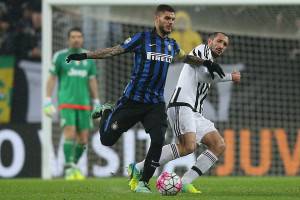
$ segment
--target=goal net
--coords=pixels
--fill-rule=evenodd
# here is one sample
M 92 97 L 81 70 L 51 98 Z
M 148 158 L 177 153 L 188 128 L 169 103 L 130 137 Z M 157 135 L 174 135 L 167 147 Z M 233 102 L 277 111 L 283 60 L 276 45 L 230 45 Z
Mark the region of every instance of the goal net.
M 230 83 L 220 83 L 212 86 L 204 106 L 204 116 L 213 121 L 221 134 L 225 139 L 227 146 L 225 153 L 210 174 L 217 175 L 300 175 L 300 128 L 299 124 L 300 114 L 300 68 L 300 5 L 188 5 L 174 5 L 175 9 L 185 13 L 188 17 L 184 20 L 190 20 L 191 29 L 198 33 L 205 43 L 210 32 L 219 31 L 227 33 L 230 38 L 230 46 L 225 54 L 215 61 L 221 64 L 225 72 L 240 71 L 242 75 L 241 83 L 237 85 Z M 91 50 L 117 45 L 136 32 L 152 29 L 153 25 L 153 15 L 156 5 L 76 5 L 76 1 L 70 5 L 51 5 L 51 38 L 47 38 L 51 43 L 52 47 L 47 58 L 51 57 L 54 52 L 67 47 L 67 31 L 74 26 L 82 27 L 85 39 L 84 48 Z M 91 134 L 87 157 L 81 161 L 81 166 L 86 174 L 90 176 L 100 176 L 125 175 L 125 167 L 131 162 L 140 161 L 145 157 L 149 143 L 149 136 L 145 134 L 141 125 L 137 125 L 131 129 L 112 147 L 105 147 L 101 145 L 95 123 L 95 129 Z M 133 63 L 133 54 L 125 54 L 108 59 L 97 61 L 99 90 L 101 102 L 115 102 L 121 95 L 129 79 Z M 60 146 L 62 133 L 56 120 L 52 124 L 51 138 L 53 149 L 51 156 L 51 170 L 52 176 L 62 176 L 63 155 Z M 174 170 L 180 175 L 192 165 L 205 146 L 200 145 L 196 153 L 180 159 L 158 169 L 158 173 L 162 170 Z M 167 101 L 175 86 L 182 64 L 174 64 L 169 70 L 165 96 Z M 174 141 L 173 134 L 168 129 L 166 142 Z

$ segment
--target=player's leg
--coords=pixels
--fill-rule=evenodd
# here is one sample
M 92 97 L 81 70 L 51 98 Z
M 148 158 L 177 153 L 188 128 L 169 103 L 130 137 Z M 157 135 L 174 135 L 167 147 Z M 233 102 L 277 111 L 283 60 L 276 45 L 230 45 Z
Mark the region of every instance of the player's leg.
M 161 154 L 162 149 L 164 142 L 165 134 L 167 127 L 167 115 L 165 109 L 165 103 L 161 103 L 156 105 L 152 105 L 149 111 L 145 115 L 142 121 L 143 126 L 145 127 L 145 131 L 150 135 L 151 140 L 150 147 L 146 156 L 145 160 L 144 169 L 138 185 L 135 190 L 137 192 L 151 192 L 147 186 L 150 179 L 153 175 L 157 167 L 159 167 L 159 161 Z
M 225 143 L 222 137 L 215 128 L 212 122 L 204 118 L 202 118 L 200 123 L 198 124 L 197 125 L 197 140 L 202 143 L 206 145 L 207 145 L 208 148 L 198 156 L 196 162 L 192 168 L 186 172 L 182 178 L 182 181 L 184 185 L 186 185 L 190 184 L 197 178 L 203 174 L 204 174 L 218 161 L 218 157 L 224 152 L 225 148 Z
M 92 121 L 89 116 L 90 116 L 90 111 L 88 110 L 77 110 L 77 118 L 76 122 L 77 134 L 76 139 L 75 154 L 75 158 L 74 160 L 76 164 L 77 164 L 82 155 L 86 149 L 88 144 L 89 135 L 89 131 L 93 126 Z
M 76 126 L 75 117 L 75 111 L 71 109 L 62 109 L 60 113 L 60 119 L 62 128 L 63 126 L 64 142 L 63 146 L 65 161 L 65 179 L 68 180 L 75 180 L 74 174 L 73 171 L 73 167 L 75 166 L 74 161 L 75 157 L 74 154 L 74 150 L 76 134 L 76 129 L 75 124 Z
M 89 131 L 92 127 L 92 122 L 89 116 L 90 116 L 90 111 L 86 110 L 77 110 L 76 113 L 76 117 L 77 117 L 76 121 L 76 125 L 77 131 L 76 140 L 74 160 L 75 164 L 77 164 L 83 154 L 86 150 L 87 148 L 89 135 Z M 75 175 L 77 180 L 81 180 L 85 179 L 85 177 L 78 167 L 76 169 Z
M 120 136 L 139 121 L 140 121 L 142 114 L 142 110 L 140 110 L 138 106 L 135 105 L 135 103 L 129 100 L 122 100 L 117 103 L 116 107 L 112 110 L 106 109 L 108 110 L 104 110 L 103 115 L 101 118 L 99 130 L 101 143 L 106 146 L 111 146 L 116 143 Z
M 190 108 L 178 107 L 170 107 L 167 112 L 169 121 L 173 132 L 178 139 L 177 145 L 174 143 L 165 145 L 163 146 L 161 156 L 159 162 L 160 165 L 164 165 L 170 161 L 189 154 L 195 151 L 196 145 L 196 126 L 193 119 L 193 113 Z M 135 164 L 137 171 L 142 171 L 144 166 L 144 161 Z

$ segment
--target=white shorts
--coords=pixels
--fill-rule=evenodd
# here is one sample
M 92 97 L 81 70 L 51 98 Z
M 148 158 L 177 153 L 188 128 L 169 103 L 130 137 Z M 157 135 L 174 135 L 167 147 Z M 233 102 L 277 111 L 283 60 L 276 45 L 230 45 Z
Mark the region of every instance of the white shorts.
M 177 107 L 172 107 L 168 108 L 167 112 L 168 116 L 168 119 L 172 128 L 173 133 L 177 136 L 182 135 L 188 132 L 192 132 L 196 133 L 196 137 L 197 143 L 200 143 L 202 139 L 206 134 L 210 132 L 217 131 L 217 130 L 214 125 L 214 123 L 204 117 L 200 113 L 196 112 L 193 112 L 192 109 L 186 106 L 179 106 Z

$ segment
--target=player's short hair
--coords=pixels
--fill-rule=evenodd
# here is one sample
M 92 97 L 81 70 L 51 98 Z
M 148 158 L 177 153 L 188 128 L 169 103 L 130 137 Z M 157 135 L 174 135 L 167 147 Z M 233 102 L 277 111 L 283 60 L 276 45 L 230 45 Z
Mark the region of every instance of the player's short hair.
M 155 15 L 159 15 L 159 13 L 167 11 L 170 12 L 174 12 L 175 14 L 175 9 L 169 5 L 163 4 L 161 4 L 157 6 L 155 13 Z
M 210 34 L 209 33 L 209 38 L 212 39 L 214 39 L 218 34 L 222 34 L 229 38 L 229 37 L 226 33 L 222 32 L 214 32 Z
M 83 34 L 81 28 L 77 27 L 72 27 L 68 32 L 68 39 L 70 36 L 72 31 L 73 32 L 81 32 L 79 33 Z

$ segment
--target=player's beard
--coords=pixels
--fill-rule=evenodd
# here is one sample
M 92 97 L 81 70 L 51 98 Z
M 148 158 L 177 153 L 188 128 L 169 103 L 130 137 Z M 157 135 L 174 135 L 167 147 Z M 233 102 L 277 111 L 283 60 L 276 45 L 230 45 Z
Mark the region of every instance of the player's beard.
M 164 26 L 160 25 L 162 26 L 159 26 L 159 28 L 160 32 L 164 35 L 167 35 L 171 33 L 171 31 L 165 31 Z

